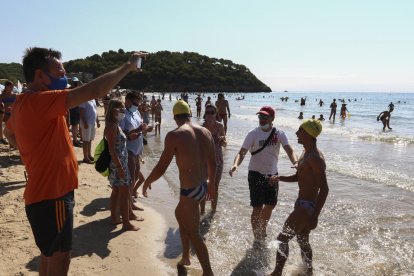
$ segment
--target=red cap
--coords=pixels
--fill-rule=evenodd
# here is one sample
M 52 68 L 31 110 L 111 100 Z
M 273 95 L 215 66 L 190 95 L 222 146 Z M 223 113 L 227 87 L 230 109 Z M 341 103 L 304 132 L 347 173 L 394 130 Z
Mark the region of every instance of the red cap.
M 255 114 L 261 114 L 273 117 L 275 117 L 275 110 L 270 106 L 263 106 L 260 110 L 260 111 Z

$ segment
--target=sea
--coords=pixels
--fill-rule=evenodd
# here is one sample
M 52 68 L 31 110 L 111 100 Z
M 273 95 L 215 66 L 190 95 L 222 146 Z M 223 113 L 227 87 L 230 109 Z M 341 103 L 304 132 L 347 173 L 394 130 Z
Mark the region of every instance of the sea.
M 210 212 L 201 218 L 201 233 L 206 241 L 215 275 L 263 275 L 273 270 L 278 243 L 276 239 L 286 219 L 292 210 L 298 193 L 297 183 L 280 183 L 278 203 L 269 222 L 266 242 L 258 246 L 254 243 L 250 222 L 251 211 L 247 178 L 249 158 L 249 153 L 236 173 L 231 178 L 228 173 L 248 131 L 258 126 L 257 112 L 261 106 L 270 105 L 276 110 L 275 126 L 286 133 L 292 146 L 299 156 L 304 149 L 298 142 L 295 134 L 302 121 L 296 118 L 302 111 L 305 118 L 324 116 L 322 133 L 317 140 L 317 145 L 326 158 L 328 183 L 330 190 L 327 200 L 319 219 L 319 226 L 309 235 L 313 251 L 314 275 L 414 275 L 414 166 L 414 93 L 364 93 L 274 92 L 265 93 L 225 94 L 230 106 L 231 116 L 228 122 L 227 147 L 223 148 L 224 170 L 220 184 L 218 210 L 213 217 Z M 169 225 L 165 240 L 165 248 L 159 257 L 171 262 L 180 257 L 181 249 L 178 227 L 175 221 L 174 210 L 179 198 L 178 172 L 174 159 L 166 173 L 160 180 L 154 183 L 149 198 L 144 200 L 164 215 Z M 160 136 L 148 134 L 148 143 L 144 151 L 145 167 L 151 169 L 158 161 L 163 148 L 165 134 L 176 127 L 172 114 L 172 106 L 179 97 L 179 93 L 172 93 L 172 102 L 168 92 L 162 102 L 164 110 Z M 290 243 L 290 253 L 283 275 L 300 275 L 303 270 L 300 251 L 294 238 Z M 382 123 L 377 121 L 378 113 L 387 110 L 391 101 L 394 105 L 390 123 L 391 130 L 382 131 Z M 286 154 L 281 148 L 278 169 L 281 176 L 295 173 Z M 334 98 L 338 104 L 338 113 L 335 121 L 329 121 L 330 104 Z M 194 254 L 188 275 L 200 275 L 200 266 Z M 195 117 L 195 94 L 191 94 L 189 101 L 193 114 L 192 122 L 201 124 L 204 119 Z M 347 104 L 349 115 L 343 119 L 339 117 L 340 98 Z M 204 93 L 204 102 L 209 95 L 215 103 L 217 94 Z M 306 104 L 302 107 L 299 100 L 306 96 Z M 325 103 L 322 107 L 318 104 L 321 99 Z M 281 97 L 288 97 L 288 101 L 282 101 Z M 243 95 L 245 100 L 238 100 Z

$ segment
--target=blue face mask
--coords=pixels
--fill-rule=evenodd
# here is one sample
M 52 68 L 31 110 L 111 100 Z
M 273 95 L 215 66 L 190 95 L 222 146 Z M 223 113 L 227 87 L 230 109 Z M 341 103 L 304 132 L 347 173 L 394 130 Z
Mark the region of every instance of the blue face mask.
M 129 111 L 133 113 L 137 111 L 138 109 L 138 107 L 134 105 L 132 105 L 129 109 Z
M 49 85 L 46 86 L 51 90 L 62 90 L 66 88 L 68 83 L 66 76 L 60 77 L 62 78 L 57 78 L 50 75 L 46 73 L 50 79 L 51 81 Z

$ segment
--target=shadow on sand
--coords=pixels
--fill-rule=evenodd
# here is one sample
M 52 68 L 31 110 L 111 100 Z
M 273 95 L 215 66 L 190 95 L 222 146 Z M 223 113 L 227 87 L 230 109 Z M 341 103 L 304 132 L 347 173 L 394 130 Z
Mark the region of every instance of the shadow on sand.
M 24 181 L 15 181 L 5 182 L 0 184 L 0 196 L 7 194 L 8 192 L 22 188 L 24 188 L 26 185 L 26 181 L 22 180 Z
M 267 246 L 265 242 L 254 242 L 251 248 L 247 250 L 244 257 L 237 265 L 232 272 L 230 276 L 243 275 L 250 276 L 264 275 L 269 272 L 270 256 L 270 250 Z
M 10 155 L 8 155 L 0 156 L 0 168 L 5 168 L 12 167 L 18 165 L 22 165 L 22 162 L 20 158 L 20 155 L 14 154 Z
M 107 196 L 106 198 L 98 198 L 93 200 L 87 205 L 86 205 L 80 213 L 80 214 L 90 217 L 96 215 L 96 213 L 104 211 L 107 211 L 109 208 L 110 200 Z
M 110 224 L 108 218 L 100 220 L 93 221 L 78 227 L 73 230 L 73 244 L 71 257 L 74 258 L 81 256 L 92 256 L 92 254 L 96 254 L 103 259 L 109 256 L 111 252 L 108 247 L 109 241 L 114 238 L 123 233 L 124 231 L 120 230 L 113 232 L 113 230 L 117 227 Z M 40 257 L 38 256 L 32 259 L 26 266 L 29 270 L 34 271 L 38 271 L 39 266 L 40 262 Z
M 164 257 L 168 259 L 176 259 L 181 255 L 182 251 L 182 247 L 179 229 L 168 228 L 167 235 L 165 241 L 165 245 L 166 245 L 164 253 Z M 215 214 L 211 212 L 201 217 L 200 222 L 200 229 L 199 229 L 201 237 L 205 240 L 205 235 L 209 232 L 211 225 L 212 220 Z M 177 275 L 184 276 L 188 275 L 188 271 L 186 267 L 181 265 L 177 265 Z M 190 253 L 193 257 L 196 253 L 190 243 Z

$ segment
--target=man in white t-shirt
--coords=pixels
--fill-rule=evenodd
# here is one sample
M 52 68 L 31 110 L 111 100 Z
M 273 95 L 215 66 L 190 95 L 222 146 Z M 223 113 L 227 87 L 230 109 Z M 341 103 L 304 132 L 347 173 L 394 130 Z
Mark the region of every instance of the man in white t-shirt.
M 82 143 L 84 157 L 82 162 L 89 164 L 94 164 L 94 160 L 91 154 L 91 143 L 95 137 L 95 121 L 98 129 L 100 126 L 97 114 L 96 103 L 94 99 L 87 102 L 85 102 L 79 105 L 80 115 L 80 120 L 81 132 L 83 144 Z
M 287 136 L 283 131 L 276 129 L 273 132 L 273 123 L 275 116 L 275 110 L 269 106 L 263 106 L 258 113 L 259 126 L 251 130 L 247 135 L 239 152 L 234 159 L 234 163 L 229 172 L 230 176 L 235 172 L 249 150 L 252 154 L 248 168 L 249 169 L 248 178 L 250 194 L 250 203 L 253 208 L 251 219 L 253 233 L 256 240 L 260 240 L 266 238 L 266 228 L 273 210 L 277 204 L 278 188 L 277 176 L 279 172 L 277 168 L 280 146 L 281 144 L 295 168 L 298 161 L 297 155 L 289 144 Z M 265 147 L 263 146 L 270 136 L 270 139 Z

